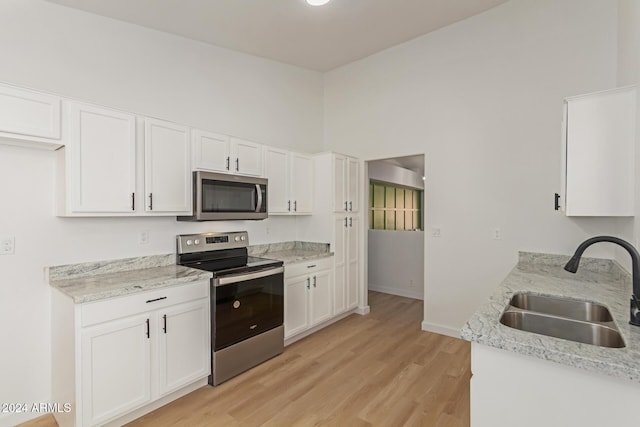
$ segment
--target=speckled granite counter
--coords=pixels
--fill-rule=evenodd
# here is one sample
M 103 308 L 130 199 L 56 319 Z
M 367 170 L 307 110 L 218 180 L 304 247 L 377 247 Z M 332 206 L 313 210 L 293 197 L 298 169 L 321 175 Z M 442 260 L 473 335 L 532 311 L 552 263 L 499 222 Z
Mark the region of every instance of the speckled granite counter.
M 49 284 L 71 298 L 76 303 L 83 303 L 166 287 L 190 283 L 196 281 L 210 279 L 213 275 L 209 272 L 176 265 L 174 254 L 162 255 L 107 261 L 87 263 L 48 267 Z
M 521 253 L 519 262 L 485 304 L 480 307 L 462 329 L 461 336 L 466 340 L 501 349 L 599 373 L 640 382 L 640 327 L 629 325 L 629 301 L 631 293 L 631 281 L 629 275 L 615 261 L 582 258 L 577 275 L 563 271 L 564 264 L 569 260 L 569 256 Z M 609 308 L 626 344 L 626 348 L 614 349 L 579 343 L 518 330 L 500 324 L 499 320 L 512 295 L 519 292 L 527 292 L 535 294 L 561 296 L 601 303 Z
M 272 259 L 280 260 L 287 264 L 333 256 L 333 252 L 330 252 L 329 244 L 323 243 L 294 241 L 290 242 L 276 243 L 261 245 L 256 245 L 248 247 L 250 255 Z

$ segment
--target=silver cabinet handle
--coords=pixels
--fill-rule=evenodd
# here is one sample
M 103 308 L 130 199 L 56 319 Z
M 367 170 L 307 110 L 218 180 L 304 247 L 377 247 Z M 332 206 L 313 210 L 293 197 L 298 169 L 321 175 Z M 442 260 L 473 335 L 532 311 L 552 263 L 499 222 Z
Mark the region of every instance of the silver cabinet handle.
M 344 219 L 344 224 L 345 228 L 348 226 L 347 223 L 348 220 L 346 216 Z
M 352 217 L 350 217 L 349 220 L 349 226 L 352 227 L 353 225 L 352 226 L 353 221 L 352 223 Z
M 307 289 L 310 289 L 310 279 L 309 277 L 305 280 L 307 280 Z
M 236 171 L 239 171 L 239 158 L 236 158 Z
M 149 193 L 149 209 L 150 211 L 153 210 L 153 200 L 152 193 Z
M 313 285 L 315 289 L 316 287 L 317 280 L 316 276 L 313 276 Z
M 230 159 L 229 155 L 226 159 L 226 169 L 229 170 L 230 168 Z
M 163 315 L 164 324 L 163 326 L 163 330 L 166 335 L 167 331 L 167 315 L 165 315 L 167 314 Z
M 345 201 L 344 204 L 344 210 L 347 211 L 348 211 L 347 206 L 347 201 Z
M 135 193 L 131 193 L 131 206 L 133 212 L 135 209 Z
M 290 213 L 291 209 L 291 202 L 289 199 L 288 204 L 288 210 Z
M 294 212 L 297 212 L 297 201 L 294 201 Z
M 349 211 L 352 211 L 352 203 L 353 205 L 352 201 L 349 201 Z
M 146 336 L 149 340 L 150 336 L 150 320 L 148 317 L 146 320 Z

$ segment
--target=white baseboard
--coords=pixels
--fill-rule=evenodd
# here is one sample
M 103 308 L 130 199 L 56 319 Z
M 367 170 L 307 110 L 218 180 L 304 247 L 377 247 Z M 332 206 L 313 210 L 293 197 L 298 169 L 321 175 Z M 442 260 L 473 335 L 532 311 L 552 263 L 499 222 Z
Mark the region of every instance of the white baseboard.
M 392 287 L 386 286 L 381 286 L 374 284 L 368 284 L 368 290 L 380 292 L 409 298 L 422 300 L 424 299 L 422 294 L 419 290 L 411 291 L 413 290 Z
M 442 335 L 446 335 L 455 338 L 461 338 L 460 330 L 452 327 L 441 325 L 423 321 L 421 325 L 421 330 L 425 331 L 437 333 Z
M 370 306 L 366 305 L 368 306 L 359 306 L 356 310 L 355 312 L 360 315 L 366 315 L 370 313 Z

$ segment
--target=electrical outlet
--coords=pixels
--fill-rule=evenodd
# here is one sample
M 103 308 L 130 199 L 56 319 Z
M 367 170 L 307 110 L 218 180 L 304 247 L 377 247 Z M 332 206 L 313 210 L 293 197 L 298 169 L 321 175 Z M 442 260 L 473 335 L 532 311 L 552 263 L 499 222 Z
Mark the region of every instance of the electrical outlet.
M 0 255 L 11 255 L 15 253 L 15 238 L 10 236 L 3 236 L 1 237 L 0 238 Z
M 492 231 L 492 239 L 497 240 L 502 240 L 502 233 L 500 228 L 494 228 Z
M 431 233 L 432 237 L 441 237 L 441 228 L 439 227 L 432 227 L 431 229 Z
M 145 245 L 149 243 L 149 232 L 147 231 L 141 231 L 139 235 L 139 244 L 141 245 Z

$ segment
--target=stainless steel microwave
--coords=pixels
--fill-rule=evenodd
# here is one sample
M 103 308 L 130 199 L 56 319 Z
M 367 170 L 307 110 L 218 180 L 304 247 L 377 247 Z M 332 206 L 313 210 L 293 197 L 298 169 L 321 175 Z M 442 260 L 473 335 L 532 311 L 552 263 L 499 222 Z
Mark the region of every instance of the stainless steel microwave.
M 267 218 L 267 204 L 268 198 L 267 185 L 268 179 L 207 172 L 197 170 L 193 175 L 193 215 L 176 217 L 181 221 L 241 220 L 259 220 Z

